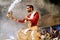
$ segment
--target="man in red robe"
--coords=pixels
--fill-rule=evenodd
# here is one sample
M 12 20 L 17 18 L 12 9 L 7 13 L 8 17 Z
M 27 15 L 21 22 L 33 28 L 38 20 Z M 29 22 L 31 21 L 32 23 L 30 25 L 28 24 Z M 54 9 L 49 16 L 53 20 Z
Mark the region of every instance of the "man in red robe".
M 20 19 L 16 21 L 20 23 L 20 22 L 23 23 L 27 21 L 28 21 L 28 27 L 34 27 L 34 26 L 38 27 L 38 24 L 39 16 L 38 12 L 34 11 L 34 9 L 32 5 L 27 5 L 27 9 L 26 9 L 28 13 L 28 14 L 24 19 L 20 20 Z
M 32 40 L 34 39 L 34 35 L 33 37 L 34 31 L 36 31 L 38 27 L 39 14 L 37 11 L 34 11 L 34 7 L 31 5 L 27 5 L 26 11 L 27 9 L 28 14 L 24 19 L 20 20 L 21 19 L 16 19 L 16 18 L 12 16 L 11 19 L 15 21 L 20 23 L 24 23 L 24 22 L 28 21 L 28 27 L 30 28 L 27 28 L 24 32 L 25 35 L 29 30 L 33 31 L 31 33 Z

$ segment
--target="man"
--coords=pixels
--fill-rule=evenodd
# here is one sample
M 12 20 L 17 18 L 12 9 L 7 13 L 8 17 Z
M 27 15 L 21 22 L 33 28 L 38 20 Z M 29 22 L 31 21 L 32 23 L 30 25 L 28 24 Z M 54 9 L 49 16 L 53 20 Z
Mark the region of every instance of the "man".
M 29 29 L 28 27 L 24 32 L 25 35 L 29 30 L 31 30 L 31 34 L 32 40 L 34 39 L 34 35 L 33 37 L 34 31 L 37 31 L 38 26 L 39 14 L 37 11 L 34 11 L 34 7 L 31 5 L 27 5 L 26 11 L 27 9 L 28 14 L 25 18 L 21 20 L 19 18 L 19 20 L 12 16 L 13 15 L 8 15 L 8 17 L 9 17 L 13 20 L 20 23 L 24 23 L 24 22 L 28 21 L 28 25 Z M 10 14 L 12 13 L 7 13 Z

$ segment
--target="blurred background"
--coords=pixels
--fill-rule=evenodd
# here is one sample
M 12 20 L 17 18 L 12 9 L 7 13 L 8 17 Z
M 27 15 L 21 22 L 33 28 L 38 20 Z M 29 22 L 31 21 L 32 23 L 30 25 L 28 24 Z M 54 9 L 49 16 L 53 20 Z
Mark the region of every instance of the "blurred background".
M 13 15 L 18 19 L 23 19 L 25 15 L 26 16 L 27 15 L 26 6 L 28 4 L 32 4 L 34 6 L 35 10 L 36 10 L 40 13 L 41 17 L 41 22 L 39 22 L 39 27 L 45 27 L 43 28 L 49 27 L 47 28 L 48 30 L 50 26 L 58 25 L 55 27 L 59 26 L 59 28 L 60 28 L 59 23 L 60 25 L 60 0 L 22 0 L 21 2 L 16 5 L 12 11 L 13 11 Z M 16 35 L 18 30 L 22 28 L 27 27 L 27 24 L 26 26 L 27 23 L 22 23 L 24 24 L 20 23 L 17 23 L 7 18 L 6 15 L 8 11 L 8 9 L 11 4 L 14 0 L 0 0 L 0 40 L 17 40 L 17 39 Z M 59 29 L 59 30 L 60 30 L 60 29 Z

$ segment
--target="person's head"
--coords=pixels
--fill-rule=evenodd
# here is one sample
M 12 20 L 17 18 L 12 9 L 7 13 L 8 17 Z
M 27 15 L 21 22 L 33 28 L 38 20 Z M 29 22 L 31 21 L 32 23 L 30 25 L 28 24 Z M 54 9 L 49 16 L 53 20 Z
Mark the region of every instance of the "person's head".
M 32 12 L 34 9 L 33 5 L 25 5 L 27 6 L 26 10 L 29 12 Z

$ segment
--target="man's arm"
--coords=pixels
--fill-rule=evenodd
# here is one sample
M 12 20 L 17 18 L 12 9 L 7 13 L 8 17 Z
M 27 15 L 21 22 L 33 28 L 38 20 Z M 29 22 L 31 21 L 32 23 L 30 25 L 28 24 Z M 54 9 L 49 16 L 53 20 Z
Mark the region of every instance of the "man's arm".
M 19 20 L 15 17 L 14 17 L 12 12 L 10 12 L 7 14 L 7 18 L 11 19 L 16 22 L 20 23 L 24 23 L 25 19 L 25 18 L 21 20 L 19 18 Z
M 16 22 L 20 23 L 24 23 L 25 22 L 25 18 L 20 20 L 21 19 L 18 19 L 14 17 L 11 18 L 11 19 Z
M 19 20 L 21 19 L 17 20 L 17 22 L 22 23 L 26 22 L 25 21 L 25 19 Z
M 25 15 L 25 18 L 21 20 L 20 19 L 16 21 L 23 23 L 29 20 L 26 20 L 29 18 L 30 14 L 29 13 L 26 17 Z M 28 17 L 28 18 L 27 18 L 27 17 Z

